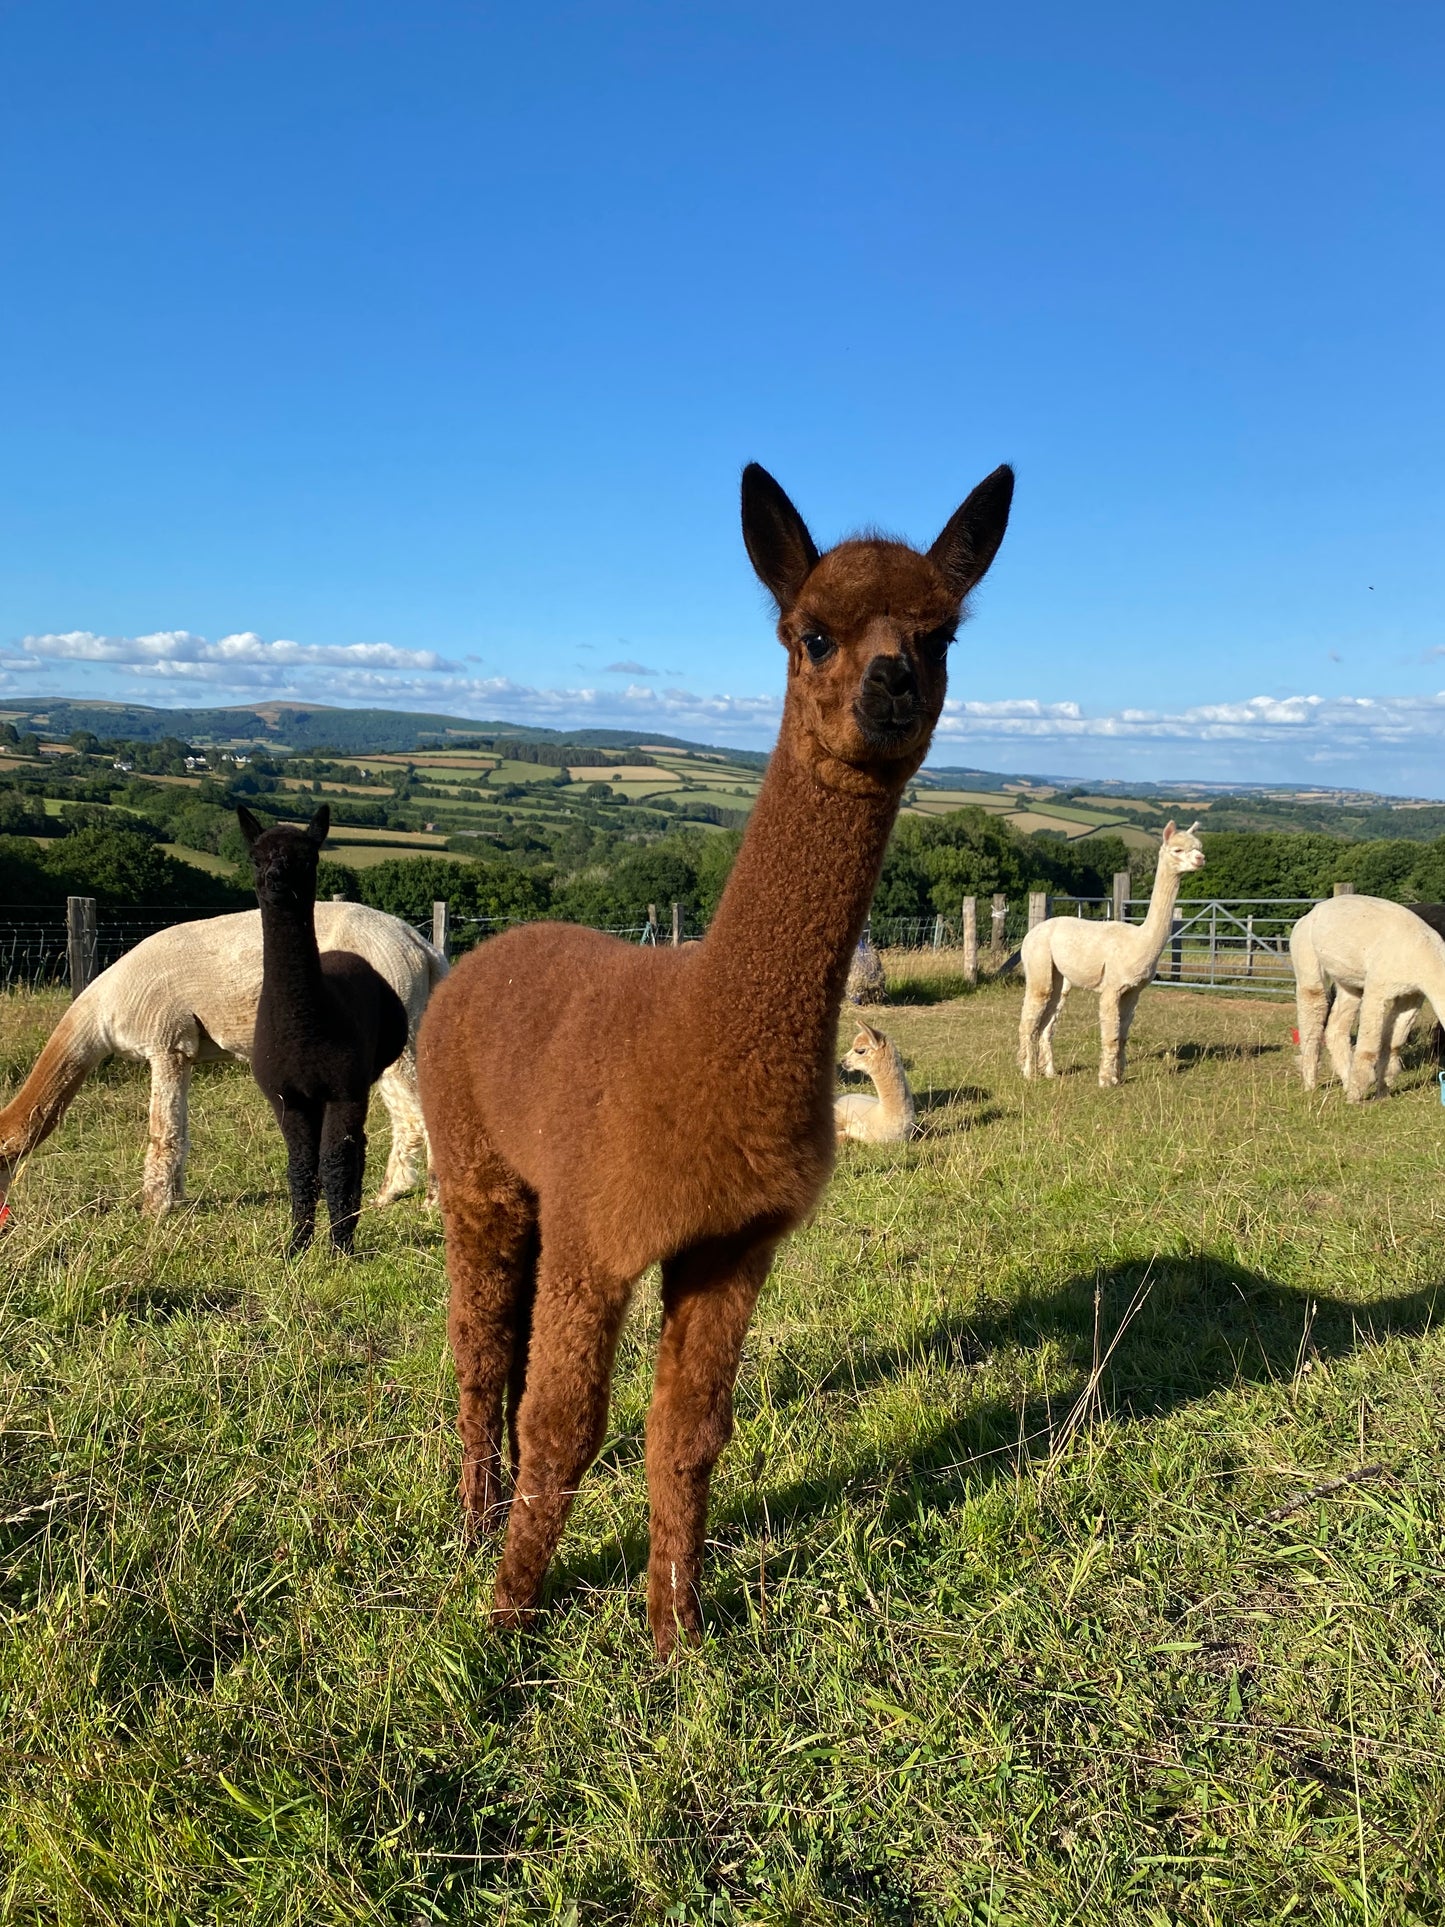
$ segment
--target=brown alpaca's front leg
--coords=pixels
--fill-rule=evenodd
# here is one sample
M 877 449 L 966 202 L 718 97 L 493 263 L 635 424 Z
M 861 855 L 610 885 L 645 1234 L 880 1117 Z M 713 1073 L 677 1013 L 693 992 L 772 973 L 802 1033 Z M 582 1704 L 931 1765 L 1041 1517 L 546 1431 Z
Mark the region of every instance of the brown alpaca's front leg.
M 459 1494 L 470 1534 L 488 1533 L 500 1523 L 504 1494 L 502 1470 L 502 1403 L 533 1285 L 536 1248 L 535 1207 L 530 1193 L 490 1153 L 462 1187 L 453 1181 L 441 1196 L 450 1286 L 448 1332 L 459 1388 L 458 1430 L 464 1447 Z
M 757 1298 L 769 1270 L 778 1239 L 732 1239 L 696 1247 L 663 1265 L 663 1325 L 647 1439 L 647 1469 L 651 1508 L 648 1613 L 657 1653 L 665 1658 L 679 1637 L 687 1641 L 701 1636 L 700 1574 L 713 1468 L 733 1430 L 733 1393 L 742 1346 Z
M 549 1235 L 544 1223 L 523 1395 L 515 1419 L 520 1452 L 507 1535 L 495 1588 L 493 1618 L 500 1625 L 518 1627 L 530 1620 L 582 1477 L 604 1441 L 615 1347 L 632 1285 Z

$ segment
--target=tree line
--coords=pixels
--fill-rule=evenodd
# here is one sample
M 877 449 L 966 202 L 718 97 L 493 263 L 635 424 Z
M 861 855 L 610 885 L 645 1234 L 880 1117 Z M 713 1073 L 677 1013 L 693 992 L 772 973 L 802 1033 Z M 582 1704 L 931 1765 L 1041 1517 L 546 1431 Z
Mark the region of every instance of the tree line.
M 743 833 L 679 825 L 667 834 L 630 837 L 573 823 L 546 837 L 532 835 L 515 850 L 472 845 L 465 856 L 400 856 L 360 869 L 324 859 L 319 894 L 366 902 L 415 922 L 425 922 L 437 897 L 450 901 L 459 936 L 491 919 L 558 918 L 604 927 L 636 927 L 654 904 L 663 918 L 676 901 L 695 930 L 714 913 Z M 253 900 L 243 844 L 232 809 L 198 799 L 194 791 L 146 786 L 145 807 L 124 812 L 79 800 L 48 817 L 39 798 L 0 788 L 0 905 L 59 906 L 69 894 L 92 896 L 105 906 L 247 907 Z M 885 856 L 873 910 L 882 918 L 956 917 L 963 898 L 1046 890 L 1057 897 L 1105 897 L 1117 870 L 1130 870 L 1134 895 L 1147 895 L 1154 871 L 1154 851 L 1133 849 L 1107 833 L 1073 842 L 1019 832 L 1004 818 L 972 806 L 940 817 L 904 816 Z M 1359 892 L 1400 901 L 1445 901 L 1445 836 L 1427 844 L 1403 838 L 1362 841 L 1298 832 L 1205 831 L 1206 869 L 1184 880 L 1184 894 L 1194 897 L 1318 898 L 1347 881 Z M 216 876 L 170 855 L 163 843 L 212 850 L 231 865 L 230 876 Z M 312 799 L 292 794 L 283 799 L 287 817 L 310 813 Z

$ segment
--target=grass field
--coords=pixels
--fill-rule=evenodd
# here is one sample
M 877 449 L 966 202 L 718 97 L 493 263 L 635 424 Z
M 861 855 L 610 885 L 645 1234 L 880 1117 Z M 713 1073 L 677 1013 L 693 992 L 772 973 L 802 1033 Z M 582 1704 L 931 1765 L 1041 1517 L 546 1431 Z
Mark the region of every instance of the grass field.
M 30 1923 L 334 1922 L 1085 1923 L 1439 1922 L 1445 1912 L 1445 1529 L 1442 1525 L 1442 1111 L 1422 1063 L 1388 1102 L 1354 1109 L 1297 1085 L 1285 1008 L 1155 990 L 1142 1002 L 1129 1083 L 1101 1094 L 1087 998 L 1064 1021 L 1058 1082 L 1024 1087 L 1012 1064 L 1018 990 L 1005 985 L 938 1003 L 918 976 L 881 1020 L 911 1061 L 923 1134 L 904 1148 L 849 1147 L 813 1223 L 787 1246 L 759 1309 L 739 1383 L 737 1435 L 716 1479 L 706 1645 L 672 1668 L 654 1663 L 644 1630 L 642 1432 L 658 1309 L 647 1280 L 619 1353 L 610 1437 L 579 1498 L 545 1621 L 528 1636 L 494 1636 L 485 1619 L 492 1555 L 460 1544 L 439 1229 L 420 1201 L 363 1218 L 357 1263 L 283 1262 L 282 1144 L 245 1073 L 223 1066 L 196 1077 L 190 1207 L 157 1227 L 135 1217 L 145 1086 L 131 1069 L 99 1073 L 17 1185 L 0 1250 L 0 1919 Z M 0 1078 L 11 1088 L 61 1007 L 53 997 L 0 1003 Z

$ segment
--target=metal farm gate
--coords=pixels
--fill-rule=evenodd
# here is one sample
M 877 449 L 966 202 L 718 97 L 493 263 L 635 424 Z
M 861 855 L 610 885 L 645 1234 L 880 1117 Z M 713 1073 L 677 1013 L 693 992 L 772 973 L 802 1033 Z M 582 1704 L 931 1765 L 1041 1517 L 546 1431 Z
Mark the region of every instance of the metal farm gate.
M 1315 906 L 1317 899 L 1211 899 L 1179 901 L 1154 982 L 1164 987 L 1225 989 L 1260 996 L 1293 997 L 1294 981 L 1289 951 L 1289 934 L 1295 922 Z M 1127 920 L 1138 925 L 1145 920 L 1148 899 L 1130 899 L 1126 906 Z

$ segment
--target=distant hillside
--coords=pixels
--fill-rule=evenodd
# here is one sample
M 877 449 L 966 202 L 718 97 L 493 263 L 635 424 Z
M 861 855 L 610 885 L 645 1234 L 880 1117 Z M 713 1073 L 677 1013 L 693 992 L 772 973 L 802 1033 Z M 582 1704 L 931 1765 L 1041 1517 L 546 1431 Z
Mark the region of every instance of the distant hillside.
M 401 752 L 477 736 L 519 741 L 558 741 L 590 747 L 632 748 L 651 743 L 680 750 L 709 748 L 647 729 L 598 729 L 558 730 L 505 721 L 380 709 L 356 709 L 277 701 L 220 708 L 166 708 L 55 697 L 9 701 L 0 706 L 0 717 L 19 728 L 62 739 L 81 729 L 106 739 L 149 743 L 173 736 L 192 744 L 219 748 L 259 746 L 308 752 L 333 748 L 349 755 Z M 749 768 L 767 760 L 760 752 L 723 752 Z
M 503 720 L 271 700 L 249 705 L 180 709 L 54 697 L 0 701 L 0 721 L 55 742 L 87 730 L 103 740 L 155 745 L 168 737 L 203 749 L 265 750 L 311 756 L 331 751 L 342 759 L 506 744 L 567 745 L 582 749 L 649 750 L 694 757 L 756 777 L 767 765 L 767 752 L 704 744 L 658 733 L 655 729 L 551 728 Z M 1200 815 L 1211 830 L 1316 832 L 1362 840 L 1382 838 L 1424 842 L 1445 834 L 1445 804 L 1352 789 L 1273 784 L 1083 780 L 937 764 L 926 766 L 913 781 L 911 807 L 928 816 L 971 805 L 1012 814 L 1017 827 L 1027 832 L 1060 834 L 1072 840 L 1094 833 L 1118 833 L 1139 848 L 1154 838 L 1168 814 Z M 731 794 L 707 797 L 721 810 L 735 811 L 739 800 Z M 694 767 L 687 774 L 700 782 L 707 774 Z

